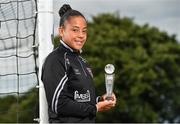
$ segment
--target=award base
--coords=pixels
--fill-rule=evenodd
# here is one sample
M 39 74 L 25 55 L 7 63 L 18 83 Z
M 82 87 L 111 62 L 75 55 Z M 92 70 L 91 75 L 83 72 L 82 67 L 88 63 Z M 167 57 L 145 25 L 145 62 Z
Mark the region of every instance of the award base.
M 105 99 L 109 101 L 109 100 L 113 100 L 113 97 L 109 96 L 108 95 Z

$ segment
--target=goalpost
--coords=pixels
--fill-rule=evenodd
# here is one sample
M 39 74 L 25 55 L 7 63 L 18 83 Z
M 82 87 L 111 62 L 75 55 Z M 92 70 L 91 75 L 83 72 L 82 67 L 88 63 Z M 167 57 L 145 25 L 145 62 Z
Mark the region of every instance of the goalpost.
M 12 123 L 29 122 L 33 122 L 33 118 L 37 117 L 37 110 L 38 106 L 36 102 L 38 98 L 37 95 L 37 90 L 35 90 L 35 87 L 38 83 L 38 57 L 36 45 L 37 43 L 36 35 L 37 19 L 37 0 L 0 0 L 0 70 L 1 68 L 0 75 L 0 123 Z
M 42 66 L 47 55 L 54 49 L 52 44 L 54 35 L 53 32 L 53 0 L 0 0 L 0 69 L 1 67 L 0 76 L 0 99 L 1 105 L 6 107 L 0 107 L 0 122 L 9 122 L 18 123 L 24 121 L 33 121 L 32 118 L 40 123 L 48 123 L 48 108 L 44 88 L 43 84 L 41 80 L 41 74 Z M 37 108 L 36 104 L 28 108 L 20 106 L 24 99 L 34 91 L 35 87 L 39 88 L 39 118 L 36 118 L 38 115 L 34 115 L 37 113 L 36 108 Z M 31 120 L 24 120 L 24 113 L 33 114 L 31 115 Z M 38 29 L 38 37 L 36 37 L 37 32 L 36 29 Z M 11 116 L 9 119 L 9 112 Z M 39 82 L 39 86 L 36 86 L 38 83 Z M 10 101 L 4 101 L 8 99 Z M 7 118 L 3 118 L 7 115 Z M 37 99 L 37 97 L 34 98 Z
M 39 122 L 42 123 L 47 123 L 48 121 L 48 109 L 47 102 L 45 94 L 44 86 L 41 80 L 41 72 L 43 63 L 47 55 L 52 51 L 53 47 L 52 43 L 54 35 L 53 32 L 53 0 L 39 0 L 38 3 L 38 24 L 39 48 L 39 106 L 40 110 L 39 111 L 40 115 Z

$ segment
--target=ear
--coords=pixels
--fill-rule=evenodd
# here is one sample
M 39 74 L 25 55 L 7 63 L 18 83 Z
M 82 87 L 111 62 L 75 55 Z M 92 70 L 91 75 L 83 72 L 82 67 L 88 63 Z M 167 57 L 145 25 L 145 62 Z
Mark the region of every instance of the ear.
M 63 27 L 59 27 L 59 29 L 58 29 L 60 37 L 62 37 L 64 34 L 64 28 Z

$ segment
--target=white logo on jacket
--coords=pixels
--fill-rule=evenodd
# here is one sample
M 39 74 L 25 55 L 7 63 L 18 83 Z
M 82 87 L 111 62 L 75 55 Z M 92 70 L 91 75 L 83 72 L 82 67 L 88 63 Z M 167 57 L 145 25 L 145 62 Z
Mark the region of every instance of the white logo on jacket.
M 90 93 L 88 89 L 87 92 L 85 94 L 81 94 L 76 90 L 74 93 L 74 100 L 76 100 L 78 102 L 86 102 L 90 101 Z
M 76 75 L 81 75 L 80 70 L 75 68 L 74 67 L 74 71 Z

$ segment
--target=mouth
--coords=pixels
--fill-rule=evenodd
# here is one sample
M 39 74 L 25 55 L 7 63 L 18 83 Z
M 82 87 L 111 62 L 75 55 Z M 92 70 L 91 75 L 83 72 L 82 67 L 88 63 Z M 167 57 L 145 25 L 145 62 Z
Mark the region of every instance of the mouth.
M 83 41 L 75 41 L 76 44 L 82 46 L 83 45 Z

